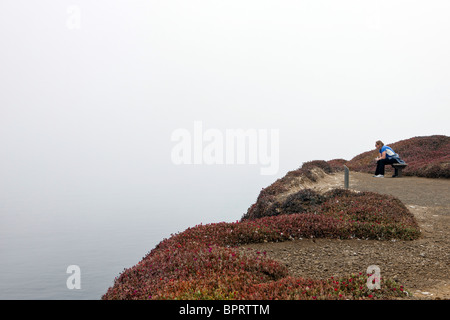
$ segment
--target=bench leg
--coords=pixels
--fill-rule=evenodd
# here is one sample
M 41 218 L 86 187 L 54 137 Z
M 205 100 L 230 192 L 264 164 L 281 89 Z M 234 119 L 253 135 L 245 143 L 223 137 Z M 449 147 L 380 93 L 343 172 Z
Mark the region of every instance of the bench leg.
M 396 171 L 396 175 L 399 177 L 402 177 L 402 172 L 403 168 L 396 168 L 395 171 Z
M 391 167 L 393 167 L 395 171 L 393 176 L 391 177 L 398 177 L 398 168 L 397 168 L 393 166 Z

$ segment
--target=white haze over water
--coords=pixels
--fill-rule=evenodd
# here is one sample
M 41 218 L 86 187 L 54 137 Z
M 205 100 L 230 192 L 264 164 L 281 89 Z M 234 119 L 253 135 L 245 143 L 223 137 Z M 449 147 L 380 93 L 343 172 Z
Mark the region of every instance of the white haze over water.
M 39 1 L 5 0 L 0 2 L 0 148 L 0 299 L 99 299 L 122 270 L 135 264 L 162 239 L 196 224 L 238 220 L 255 200 L 261 189 L 308 160 L 340 158 L 349 159 L 372 148 L 378 138 L 387 144 L 415 136 L 438 134 L 449 135 L 450 77 L 450 3 L 446 1 L 236 1 L 146 1 L 142 0 L 124 1 Z M 261 175 L 259 163 L 176 165 L 170 157 L 175 143 L 170 136 L 180 128 L 193 133 L 195 121 L 201 121 L 204 129 L 224 133 L 228 130 L 279 130 L 279 168 L 275 175 Z M 68 265 L 79 265 L 81 272 L 81 289 L 69 290 L 66 285 Z

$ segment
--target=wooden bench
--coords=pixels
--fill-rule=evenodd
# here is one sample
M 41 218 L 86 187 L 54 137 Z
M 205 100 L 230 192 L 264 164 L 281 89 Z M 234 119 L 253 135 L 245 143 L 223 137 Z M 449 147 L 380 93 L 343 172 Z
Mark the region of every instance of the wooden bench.
M 402 177 L 402 170 L 408 165 L 405 163 L 401 164 L 399 163 L 395 163 L 390 165 L 395 169 L 395 173 L 394 173 L 393 177 Z

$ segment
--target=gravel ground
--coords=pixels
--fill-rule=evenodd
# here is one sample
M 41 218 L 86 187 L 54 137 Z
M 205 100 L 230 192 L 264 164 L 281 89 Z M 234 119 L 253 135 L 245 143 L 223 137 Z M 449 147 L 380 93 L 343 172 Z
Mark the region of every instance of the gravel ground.
M 450 299 L 450 239 L 450 179 L 430 179 L 414 177 L 390 178 L 374 178 L 369 174 L 350 172 L 350 189 L 362 191 L 372 191 L 384 194 L 390 194 L 399 198 L 410 210 L 416 217 L 422 232 L 422 237 L 413 241 L 340 240 L 330 239 L 305 239 L 279 243 L 266 243 L 247 245 L 245 247 L 267 252 L 268 256 L 287 265 L 292 275 L 302 277 L 319 279 L 365 271 L 371 265 L 378 265 L 381 271 L 381 276 L 395 279 L 412 292 L 414 299 Z M 337 173 L 323 178 L 313 187 L 319 190 L 324 190 L 343 186 L 343 173 Z

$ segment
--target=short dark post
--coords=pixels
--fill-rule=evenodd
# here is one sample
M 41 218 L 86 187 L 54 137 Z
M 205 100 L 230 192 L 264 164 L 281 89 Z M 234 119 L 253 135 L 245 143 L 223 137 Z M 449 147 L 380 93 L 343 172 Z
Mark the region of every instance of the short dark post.
M 344 188 L 347 189 L 349 188 L 349 169 L 348 167 L 344 165 Z

